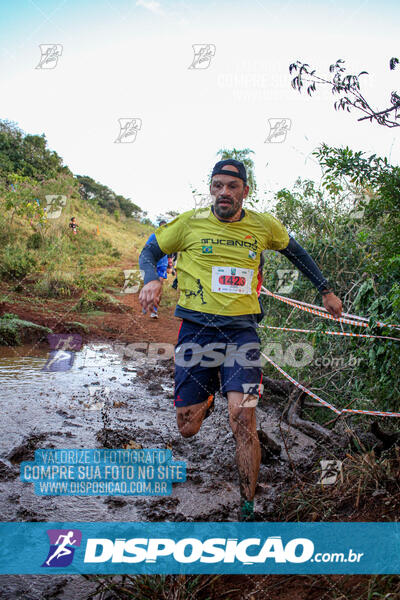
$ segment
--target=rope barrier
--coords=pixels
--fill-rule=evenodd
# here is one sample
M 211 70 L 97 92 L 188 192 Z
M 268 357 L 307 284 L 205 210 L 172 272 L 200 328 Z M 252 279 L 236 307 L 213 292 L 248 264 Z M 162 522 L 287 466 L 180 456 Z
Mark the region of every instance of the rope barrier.
M 331 335 L 338 335 L 355 337 L 374 338 L 393 340 L 400 342 L 400 338 L 398 338 L 387 336 L 380 336 L 369 334 L 358 334 L 350 332 L 323 331 L 303 329 L 292 328 L 278 327 L 266 325 L 260 325 L 257 327 L 266 328 L 280 330 L 300 332 L 311 333 L 321 333 Z
M 342 317 L 334 317 L 330 314 L 329 314 L 325 308 L 284 297 L 271 292 L 264 287 L 262 287 L 260 293 L 273 297 L 285 303 L 310 313 L 329 319 L 353 325 L 367 327 L 371 326 L 367 323 L 361 321 L 369 321 L 364 317 L 360 317 L 343 313 L 346 316 L 353 317 L 350 319 L 346 319 Z M 387 324 L 381 322 L 377 322 L 376 325 L 380 327 L 385 327 L 394 328 L 400 330 L 400 326 L 397 325 Z
M 290 381 L 297 387 L 316 400 L 322 405 L 328 408 L 334 412 L 338 415 L 345 413 L 350 413 L 365 414 L 377 416 L 381 416 L 400 417 L 400 413 L 392 412 L 374 411 L 370 410 L 350 409 L 338 409 L 334 406 L 321 398 L 298 382 L 287 373 L 272 360 L 261 351 L 261 355 L 280 372 Z
M 321 398 L 298 382 L 287 373 L 270 358 L 261 351 L 261 355 L 283 375 L 294 385 L 325 407 L 330 409 L 338 415 L 345 413 L 350 413 L 363 414 L 377 416 L 400 417 L 400 413 L 345 408 L 339 409 Z M 351 317 L 351 319 L 346 319 L 341 317 L 337 318 L 329 314 L 325 308 L 288 298 L 273 293 L 262 286 L 261 292 L 302 310 L 333 320 L 346 323 L 360 326 L 369 327 L 369 324 L 360 321 L 369 321 L 364 317 L 360 317 L 346 313 L 342 313 L 346 316 Z M 345 332 L 337 332 L 327 331 L 322 333 L 334 335 L 344 335 L 362 337 L 377 337 L 381 338 L 399 340 L 398 338 L 391 338 L 387 336 L 376 336 L 364 334 L 357 334 Z M 259 327 L 292 331 L 315 332 L 312 330 L 306 330 L 267 326 L 259 325 Z M 400 330 L 400 326 L 377 322 L 377 326 L 394 328 Z

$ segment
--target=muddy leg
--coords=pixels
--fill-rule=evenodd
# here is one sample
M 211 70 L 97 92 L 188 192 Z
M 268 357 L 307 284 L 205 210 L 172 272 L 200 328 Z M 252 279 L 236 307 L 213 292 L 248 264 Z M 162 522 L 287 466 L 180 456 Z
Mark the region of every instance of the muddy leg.
M 195 435 L 199 430 L 203 421 L 207 408 L 207 401 L 190 406 L 176 408 L 177 423 L 179 430 L 183 437 L 190 437 Z
M 239 475 L 240 488 L 241 498 L 248 500 L 253 500 L 255 493 L 261 458 L 261 451 L 256 426 L 255 406 L 258 400 L 256 396 L 252 396 L 238 392 L 232 391 L 227 393 L 228 397 L 229 417 L 232 430 L 236 440 L 236 459 Z

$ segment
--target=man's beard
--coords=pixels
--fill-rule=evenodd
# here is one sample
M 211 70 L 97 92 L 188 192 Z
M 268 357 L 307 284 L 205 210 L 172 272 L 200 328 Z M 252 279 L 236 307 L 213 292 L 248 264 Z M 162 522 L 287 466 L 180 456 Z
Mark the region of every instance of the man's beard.
M 222 199 L 218 199 L 215 205 L 215 211 L 218 216 L 224 219 L 226 219 L 232 217 L 238 210 L 239 206 L 239 202 L 231 201 L 232 200 L 226 201 L 230 203 L 225 206 L 221 206 L 220 204 L 220 200 Z

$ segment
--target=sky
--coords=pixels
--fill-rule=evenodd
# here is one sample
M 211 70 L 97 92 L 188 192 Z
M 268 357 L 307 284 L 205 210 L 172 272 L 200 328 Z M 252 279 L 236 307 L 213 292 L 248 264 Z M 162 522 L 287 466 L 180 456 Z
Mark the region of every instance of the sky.
M 26 133 L 45 134 L 50 148 L 56 151 L 75 174 L 88 175 L 139 205 L 153 219 L 169 210 L 186 211 L 194 206 L 192 192 L 207 193 L 207 181 L 220 148 L 252 148 L 259 199 L 271 198 L 278 189 L 291 188 L 298 177 L 320 181 L 321 170 L 311 153 L 322 143 L 389 157 L 395 165 L 400 159 L 399 129 L 389 129 L 367 121 L 357 122 L 362 113 L 334 111 L 334 98 L 326 85 L 311 97 L 292 89 L 288 65 L 297 60 L 311 64 L 321 76 L 328 76 L 329 65 L 344 58 L 349 73 L 369 72 L 361 80 L 363 93 L 374 107 L 381 110 L 388 107 L 391 90 L 400 90 L 400 69 L 389 71 L 389 58 L 399 55 L 398 30 L 400 3 L 392 1 L 347 0 L 301 1 L 254 0 L 209 2 L 149 0 L 1 0 L 0 5 L 0 118 L 16 122 Z M 272 126 L 279 120 L 286 127 L 287 133 L 268 141 Z M 54 46 L 54 61 L 42 62 L 47 46 Z M 198 61 L 207 44 L 210 58 Z M 130 135 L 124 136 L 127 122 Z

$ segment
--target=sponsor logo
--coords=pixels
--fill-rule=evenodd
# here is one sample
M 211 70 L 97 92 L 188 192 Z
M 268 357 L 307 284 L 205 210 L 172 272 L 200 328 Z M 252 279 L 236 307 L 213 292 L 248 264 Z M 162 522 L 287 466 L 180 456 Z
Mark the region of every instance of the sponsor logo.
M 202 253 L 205 254 L 211 254 L 213 251 L 212 246 L 202 246 Z
M 210 244 L 240 247 L 248 248 L 254 251 L 257 251 L 257 241 L 256 239 L 252 242 L 244 240 L 222 239 L 215 239 L 201 239 L 201 244 Z
M 46 531 L 49 538 L 50 547 L 48 554 L 42 567 L 65 567 L 71 565 L 74 555 L 75 549 L 80 546 L 82 538 L 82 534 L 80 530 L 76 529 L 51 529 Z
M 106 538 L 91 538 L 87 540 L 84 563 L 104 563 L 108 561 L 115 563 L 156 563 L 159 558 L 172 557 L 177 562 L 186 564 L 195 562 L 206 563 L 232 563 L 239 561 L 248 565 L 259 563 L 265 563 L 269 558 L 278 563 L 303 563 L 311 559 L 314 552 L 314 543 L 308 538 L 296 538 L 289 541 L 284 545 L 281 536 L 271 536 L 264 540 L 260 538 L 247 538 L 243 540 L 228 538 L 210 538 L 203 541 L 193 537 L 184 538 L 178 541 L 168 538 L 135 538 L 129 539 L 121 538 L 113 540 Z

